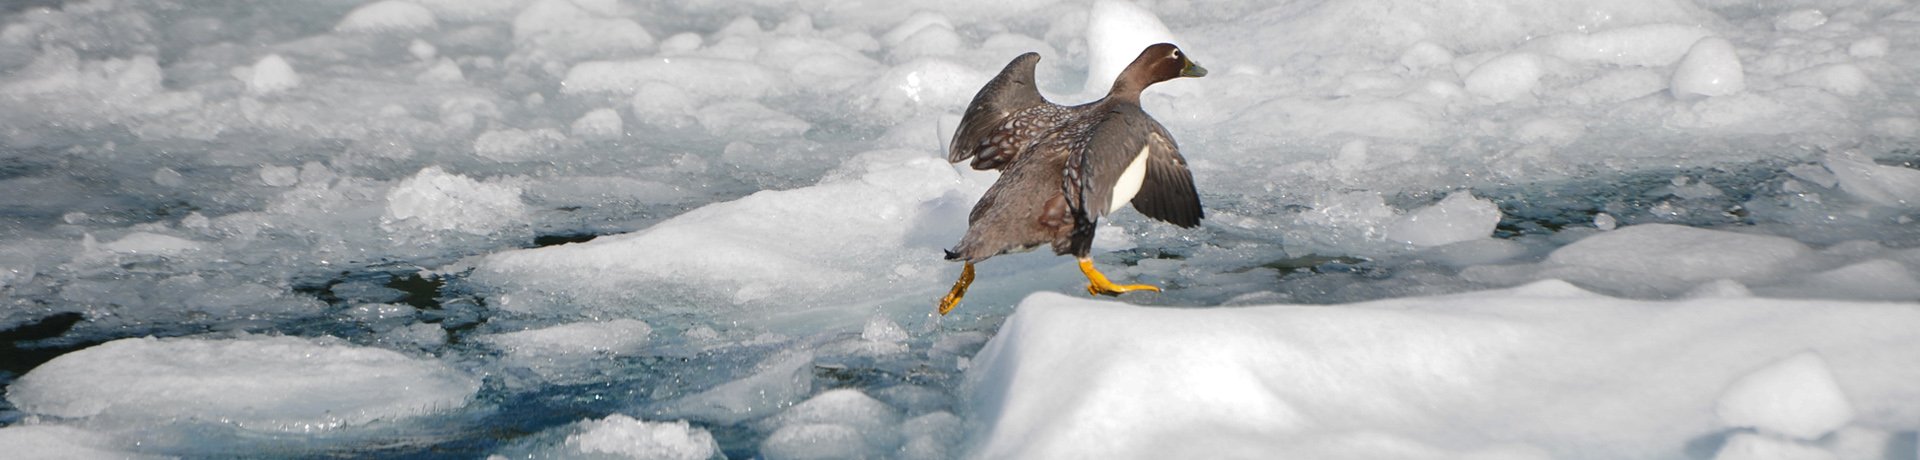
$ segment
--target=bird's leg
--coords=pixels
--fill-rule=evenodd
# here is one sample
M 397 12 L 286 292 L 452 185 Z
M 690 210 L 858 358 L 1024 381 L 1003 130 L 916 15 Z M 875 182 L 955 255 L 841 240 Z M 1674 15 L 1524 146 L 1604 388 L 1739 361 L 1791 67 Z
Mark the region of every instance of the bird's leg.
M 938 305 L 938 313 L 944 316 L 950 312 L 961 301 L 974 278 L 973 262 L 965 262 L 962 272 L 959 278 L 946 296 L 941 299 Z
M 1090 295 L 1111 295 L 1116 296 L 1122 293 L 1138 290 L 1160 292 L 1159 287 L 1145 284 L 1119 285 L 1114 284 L 1095 268 L 1091 259 L 1086 257 L 1079 257 L 1079 266 L 1090 282 L 1087 288 Z

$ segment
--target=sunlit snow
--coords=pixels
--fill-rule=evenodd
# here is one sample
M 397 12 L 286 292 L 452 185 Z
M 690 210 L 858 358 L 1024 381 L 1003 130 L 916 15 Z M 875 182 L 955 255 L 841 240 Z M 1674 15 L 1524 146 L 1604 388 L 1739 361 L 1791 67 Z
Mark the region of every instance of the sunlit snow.
M 262 3 L 149 0 L 41 0 L 0 4 L 0 454 L 9 458 L 399 457 L 496 458 L 1368 458 L 1920 459 L 1920 157 L 1920 5 L 1904 0 L 1192 1 L 1167 0 L 933 1 L 340 0 Z M 1014 55 L 1038 51 L 1038 89 L 1057 103 L 1093 101 L 1145 44 L 1173 41 L 1211 73 L 1152 86 L 1141 102 L 1179 141 L 1208 211 L 1200 228 L 1180 229 L 1123 209 L 1101 224 L 1094 259 L 1114 281 L 1157 284 L 1165 291 L 1089 300 L 1069 259 L 1043 253 L 995 257 L 951 317 L 932 313 L 960 267 L 942 259 L 995 174 L 945 163 L 946 145 L 968 101 Z

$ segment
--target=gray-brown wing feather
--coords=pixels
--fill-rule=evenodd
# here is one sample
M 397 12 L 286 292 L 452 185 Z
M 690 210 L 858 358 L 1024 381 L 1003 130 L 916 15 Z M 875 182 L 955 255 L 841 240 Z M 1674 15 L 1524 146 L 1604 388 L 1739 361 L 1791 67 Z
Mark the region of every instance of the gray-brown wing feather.
M 1080 173 L 1067 172 L 1069 204 L 1092 220 L 1106 215 L 1112 201 L 1114 187 L 1122 174 L 1144 147 L 1148 151 L 1147 168 L 1140 189 L 1130 202 L 1143 215 L 1183 227 L 1193 227 L 1205 216 L 1185 160 L 1170 136 L 1161 125 L 1135 106 L 1122 106 L 1110 111 L 1102 121 L 1094 125 L 1090 140 L 1075 149 L 1068 165 L 1079 165 Z
M 1034 82 L 1035 65 L 1041 59 L 1039 54 L 1030 52 L 1017 57 L 979 91 L 969 105 L 950 143 L 948 162 L 955 163 L 972 159 L 971 167 L 977 170 L 999 169 L 1014 161 L 1052 121 L 1056 107 L 1039 94 Z

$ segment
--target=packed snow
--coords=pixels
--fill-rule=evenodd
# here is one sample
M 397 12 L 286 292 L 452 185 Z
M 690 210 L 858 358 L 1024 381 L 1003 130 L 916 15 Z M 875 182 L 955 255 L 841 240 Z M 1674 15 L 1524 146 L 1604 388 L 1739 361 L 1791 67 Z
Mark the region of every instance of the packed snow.
M 264 5 L 136 0 L 62 0 L 0 5 L 0 452 L 28 458 L 318 457 L 589 458 L 1163 458 L 1168 456 L 1354 458 L 1920 458 L 1920 350 L 1909 344 L 1920 307 L 1920 5 L 1901 0 L 1323 1 L 647 2 L 628 0 L 345 0 Z M 1183 230 L 1122 210 L 1100 225 L 1094 260 L 1114 281 L 1158 284 L 1164 291 L 1088 300 L 1071 260 L 1042 252 L 993 258 L 952 316 L 931 312 L 960 269 L 940 256 L 963 235 L 970 208 L 997 176 L 944 162 L 946 142 L 978 88 L 1017 54 L 1038 51 L 1037 89 L 1060 104 L 1095 100 L 1146 44 L 1175 42 L 1210 75 L 1155 84 L 1141 103 L 1180 143 L 1208 211 L 1202 226 Z

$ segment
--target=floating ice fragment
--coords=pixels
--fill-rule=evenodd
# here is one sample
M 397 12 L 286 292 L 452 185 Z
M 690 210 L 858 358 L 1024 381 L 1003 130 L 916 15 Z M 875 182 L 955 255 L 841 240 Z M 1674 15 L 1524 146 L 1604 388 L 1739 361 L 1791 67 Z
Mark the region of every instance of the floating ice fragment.
M 1858 66 L 1848 63 L 1840 63 L 1818 66 L 1793 73 L 1782 77 L 1783 81 L 1795 85 L 1819 88 L 1843 96 L 1856 96 L 1867 90 L 1872 84 L 1871 78 Z
M 274 187 L 288 187 L 297 184 L 299 180 L 299 172 L 297 167 L 290 166 L 263 165 L 258 173 L 261 183 Z
M 803 424 L 783 426 L 768 436 L 760 445 L 760 454 L 768 460 L 815 460 L 869 458 L 881 456 L 886 452 L 870 448 L 865 437 L 852 427 L 832 424 Z
M 433 13 L 425 7 L 411 2 L 399 0 L 384 0 L 355 8 L 335 26 L 334 31 L 350 33 L 394 33 L 415 32 L 437 28 L 437 22 Z
M 166 255 L 177 255 L 200 250 L 204 247 L 202 243 L 178 237 L 147 232 L 133 232 L 115 241 L 99 246 L 103 249 L 120 254 Z
M 285 59 L 276 54 L 269 54 L 255 63 L 245 80 L 249 92 L 258 95 L 266 95 L 281 92 L 299 86 L 301 82 L 301 78 Z
M 1721 37 L 1705 37 L 1694 43 L 1674 71 L 1669 86 L 1675 98 L 1685 99 L 1703 96 L 1725 96 L 1745 90 L 1744 70 L 1731 42 Z
M 1594 235 L 1555 250 L 1547 259 L 1548 263 L 1595 268 L 1683 280 L 1695 281 L 1765 275 L 1784 267 L 1786 262 L 1812 251 L 1804 245 L 1789 238 L 1738 233 L 1665 224 L 1641 224 Z
M 1738 432 L 1729 437 L 1712 460 L 1840 460 L 1833 453 L 1811 444 L 1756 433 Z
M 429 166 L 393 187 L 386 196 L 388 203 L 380 225 L 389 232 L 437 232 L 448 231 L 479 235 L 487 235 L 517 224 L 524 219 L 527 210 L 521 199 L 522 190 L 517 186 L 480 182 L 462 175 L 448 173 L 437 166 Z
M 1420 41 L 1407 48 L 1396 61 L 1403 71 L 1416 75 L 1421 74 L 1431 69 L 1444 69 L 1451 65 L 1455 57 L 1452 51 L 1430 41 Z
M 1875 36 L 1860 39 L 1850 44 L 1848 48 L 1848 54 L 1853 57 L 1858 58 L 1877 58 L 1886 56 L 1889 51 L 1890 45 L 1890 41 L 1887 37 L 1881 36 Z
M 249 336 L 232 339 L 122 339 L 63 355 L 31 371 L 8 387 L 8 399 L 30 413 L 69 418 L 85 418 L 141 426 L 192 420 L 227 423 L 244 429 L 272 432 L 306 432 L 337 429 L 380 420 L 398 420 L 463 406 L 477 392 L 480 382 L 439 362 L 409 357 L 392 351 L 354 346 L 331 338 Z
M 691 426 L 687 421 L 659 422 L 648 422 L 620 414 L 614 414 L 602 419 L 579 422 L 580 432 L 566 437 L 565 445 L 586 454 L 610 454 L 633 459 L 682 460 L 705 460 L 720 455 L 719 446 L 711 434 L 703 429 Z
M 1876 164 L 1871 158 L 1857 151 L 1842 151 L 1828 154 L 1822 163 L 1833 175 L 1842 190 L 1867 202 L 1882 206 L 1907 209 L 1920 208 L 1920 170 L 1909 168 Z
M 509 128 L 487 131 L 476 138 L 473 145 L 474 152 L 482 157 L 499 162 L 534 161 L 545 159 L 555 152 L 566 139 L 565 135 L 554 129 L 544 128 L 529 130 Z
M 1407 243 L 1419 247 L 1430 247 L 1490 237 L 1502 215 L 1497 205 L 1490 200 L 1477 198 L 1468 192 L 1454 192 L 1438 203 L 1416 210 L 1388 225 L 1385 235 L 1388 240 Z
M 574 121 L 570 127 L 573 137 L 587 139 L 615 139 L 621 137 L 624 133 L 623 122 L 618 112 L 610 108 L 602 108 L 591 111 Z
M 1825 24 L 1829 19 L 1821 10 L 1808 8 L 1795 10 L 1782 14 L 1775 19 L 1774 26 L 1777 30 L 1786 31 L 1807 31 Z
M 644 28 L 631 19 L 615 17 L 601 17 L 605 11 L 590 11 L 569 0 L 540 0 L 527 7 L 512 22 L 514 41 L 520 53 L 569 61 L 582 58 L 600 58 L 629 56 L 654 45 L 654 39 Z
M 1524 52 L 1516 52 L 1499 56 L 1477 66 L 1465 77 L 1464 86 L 1467 91 L 1496 103 L 1509 102 L 1534 93 L 1539 87 L 1539 80 L 1545 73 L 1540 55 Z
M 415 81 L 424 84 L 461 84 L 467 82 L 464 73 L 459 65 L 449 58 L 443 58 L 434 65 L 416 76 Z
M 1549 36 L 1528 44 L 1542 52 L 1568 61 L 1598 63 L 1622 66 L 1667 66 L 1679 60 L 1687 53 L 1690 46 L 1708 34 L 1706 30 L 1696 26 L 1673 24 L 1648 24 L 1610 29 L 1590 33 L 1572 32 Z
M 798 402 L 811 392 L 814 354 L 810 351 L 784 352 L 768 358 L 757 366 L 754 374 L 665 404 L 658 412 L 663 416 L 673 418 L 685 418 L 729 425 L 770 415 L 778 409 Z
M 437 55 L 437 48 L 432 44 L 420 39 L 415 39 L 409 43 L 408 50 L 410 54 L 420 61 L 429 61 L 434 59 Z
M 1815 440 L 1849 423 L 1854 415 L 1853 408 L 1823 359 L 1816 353 L 1802 352 L 1767 365 L 1735 380 L 1720 396 L 1716 406 L 1716 414 L 1724 425 L 1731 427 L 1752 427 L 1762 432 L 1786 436 L 1800 440 Z
M 1610 214 L 1602 212 L 1595 215 L 1593 223 L 1596 228 L 1603 231 L 1607 231 L 1615 229 L 1618 223 L 1616 218 Z

